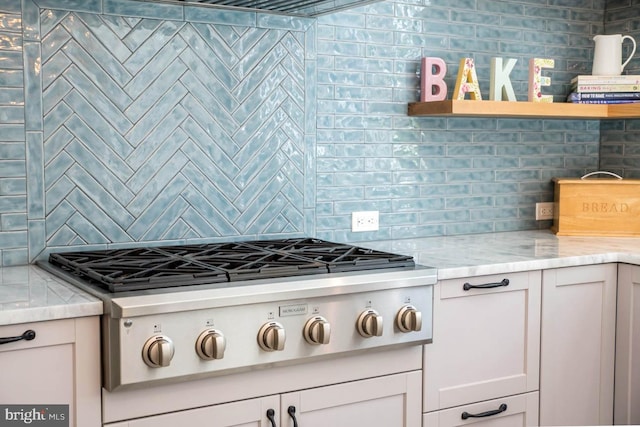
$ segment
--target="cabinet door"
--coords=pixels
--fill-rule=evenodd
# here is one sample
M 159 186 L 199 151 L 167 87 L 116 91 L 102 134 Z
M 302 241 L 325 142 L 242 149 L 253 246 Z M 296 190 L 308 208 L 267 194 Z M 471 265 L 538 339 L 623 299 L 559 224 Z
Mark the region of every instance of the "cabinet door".
M 538 391 L 524 394 L 477 403 L 424 414 L 422 427 L 451 427 L 473 425 L 473 427 L 529 427 L 538 426 Z
M 100 396 L 100 350 L 98 317 L 92 317 L 0 326 L 0 337 L 9 337 L 20 336 L 27 330 L 34 330 L 36 334 L 34 340 L 13 342 L 0 345 L 0 403 L 5 404 L 32 404 L 36 405 L 59 404 L 69 405 L 69 426 L 99 427 L 101 419 Z
M 620 263 L 618 273 L 618 294 L 616 340 L 614 424 L 640 425 L 640 267 Z
M 424 346 L 424 400 L 423 411 L 426 412 L 537 390 L 539 378 L 540 305 L 541 277 L 540 271 L 517 273 L 440 281 L 434 288 L 433 330 L 433 343 Z M 507 286 L 465 289 L 464 283 L 476 286 L 501 283 L 505 278 L 509 281 Z
M 615 264 L 607 264 L 546 270 L 543 275 L 542 328 L 540 386 L 540 425 L 611 425 L 613 421 L 613 399 L 617 269 Z
M 298 425 L 306 427 L 352 427 L 356 426 L 377 427 L 421 427 L 421 374 L 419 370 L 405 373 L 335 385 L 305 390 L 282 395 L 281 418 L 281 427 L 294 427 L 294 420 L 289 414 L 289 407 L 295 408 L 295 415 Z
M 273 410 L 275 425 L 280 427 L 279 414 L 280 399 L 277 395 L 217 405 L 156 416 L 119 423 L 106 425 L 105 427 L 230 427 L 273 427 L 267 415 L 267 411 Z

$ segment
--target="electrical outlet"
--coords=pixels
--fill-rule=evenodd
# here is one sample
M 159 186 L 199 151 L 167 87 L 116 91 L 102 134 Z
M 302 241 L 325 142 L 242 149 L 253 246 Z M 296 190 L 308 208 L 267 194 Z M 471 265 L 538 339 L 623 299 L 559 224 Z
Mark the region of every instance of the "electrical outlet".
M 542 202 L 540 203 L 536 203 L 536 220 L 546 220 L 553 219 L 554 211 L 554 207 L 555 203 L 551 202 Z
M 379 211 L 362 211 L 360 212 L 352 212 L 352 232 L 377 231 L 379 228 Z

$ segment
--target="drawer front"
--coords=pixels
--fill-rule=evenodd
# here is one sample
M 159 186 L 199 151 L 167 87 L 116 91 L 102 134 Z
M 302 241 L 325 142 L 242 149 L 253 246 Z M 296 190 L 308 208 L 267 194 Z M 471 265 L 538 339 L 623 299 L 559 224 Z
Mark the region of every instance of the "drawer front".
M 501 397 L 538 390 L 539 377 L 541 271 L 526 272 L 440 281 L 434 288 L 434 322 L 433 343 L 425 346 L 423 367 L 424 375 L 423 411 L 428 412 Z M 491 287 L 465 289 L 465 283 L 472 286 L 487 285 Z M 508 280 L 508 285 L 502 287 L 504 278 Z
M 0 338 L 7 338 L 19 336 L 30 330 L 35 332 L 35 337 L 31 340 L 23 340 L 1 344 L 0 347 L 0 353 L 4 352 L 63 344 L 73 343 L 75 340 L 75 332 L 74 319 L 65 319 L 60 320 L 8 325 L 0 326 Z
M 521 427 L 538 426 L 538 391 L 524 394 L 491 400 L 424 414 L 422 427 L 448 427 L 472 425 L 476 427 Z

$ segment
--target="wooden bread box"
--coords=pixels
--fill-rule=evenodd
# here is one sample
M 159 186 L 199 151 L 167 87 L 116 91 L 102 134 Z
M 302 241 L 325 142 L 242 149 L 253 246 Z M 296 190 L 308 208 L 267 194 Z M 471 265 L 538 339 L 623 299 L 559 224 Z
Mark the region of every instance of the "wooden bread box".
M 618 178 L 584 178 L 599 173 L 587 174 L 582 178 L 573 179 L 567 178 L 554 178 L 554 214 L 552 230 L 556 235 L 573 236 L 640 236 L 640 179 L 623 179 L 614 174 Z

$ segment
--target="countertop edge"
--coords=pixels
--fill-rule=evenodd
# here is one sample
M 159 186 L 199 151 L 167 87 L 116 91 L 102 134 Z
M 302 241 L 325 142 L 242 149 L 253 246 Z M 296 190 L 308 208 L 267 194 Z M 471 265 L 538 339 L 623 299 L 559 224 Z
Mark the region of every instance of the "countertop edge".
M 96 316 L 103 315 L 103 302 L 97 298 L 33 264 L 0 268 L 0 326 L 4 326 L 28 323 Z
M 49 321 L 65 319 L 98 316 L 103 314 L 103 305 L 101 301 L 94 301 L 85 303 L 44 307 L 39 307 L 19 309 L 8 311 L 0 311 L 0 326 L 4 326 L 37 322 Z
M 445 268 L 438 269 L 438 280 L 444 280 L 464 277 L 511 273 L 529 271 L 599 264 L 616 263 L 620 262 L 629 264 L 640 265 L 640 252 L 637 256 L 624 253 L 603 253 L 599 254 L 567 257 L 538 260 L 506 262 L 506 263 L 487 264 L 463 267 Z

